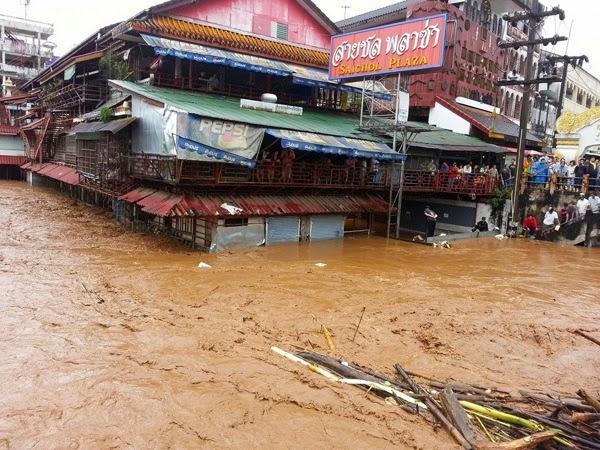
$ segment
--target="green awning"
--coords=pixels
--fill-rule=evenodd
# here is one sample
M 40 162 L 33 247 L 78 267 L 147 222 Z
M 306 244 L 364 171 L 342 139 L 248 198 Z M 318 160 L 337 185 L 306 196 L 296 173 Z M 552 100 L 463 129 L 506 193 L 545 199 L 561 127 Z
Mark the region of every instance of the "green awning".
M 371 135 L 357 130 L 358 120 L 354 115 L 337 112 L 317 111 L 304 109 L 302 116 L 276 113 L 240 108 L 240 98 L 231 98 L 210 94 L 165 88 L 119 80 L 109 80 L 110 86 L 124 92 L 137 95 L 199 116 L 244 123 L 271 128 L 276 128 L 351 138 L 355 138 L 376 141 L 381 141 Z

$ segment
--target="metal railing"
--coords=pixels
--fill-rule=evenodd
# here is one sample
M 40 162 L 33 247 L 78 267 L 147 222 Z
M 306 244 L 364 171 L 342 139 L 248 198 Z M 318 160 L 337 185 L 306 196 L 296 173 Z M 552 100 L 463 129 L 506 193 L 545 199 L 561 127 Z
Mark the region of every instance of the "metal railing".
M 45 107 L 51 109 L 60 109 L 73 107 L 83 103 L 89 102 L 95 104 L 106 100 L 107 94 L 107 87 L 100 85 L 69 85 L 59 89 L 49 92 L 41 98 Z
M 33 78 L 41 71 L 34 68 L 23 67 L 9 64 L 4 64 L 0 63 L 0 71 L 6 72 L 13 73 L 19 76 L 22 76 L 26 78 Z
M 16 41 L 11 40 L 7 39 L 0 39 L 0 49 L 11 53 L 15 53 L 19 55 L 30 56 L 40 56 L 43 58 L 49 58 L 53 56 L 53 52 L 51 49 L 38 46 L 37 45 L 18 40 Z
M 282 165 L 259 164 L 253 169 L 228 164 L 196 161 L 179 160 L 172 156 L 146 155 L 135 155 L 128 157 L 130 175 L 136 178 L 199 186 L 262 186 L 300 188 L 309 187 L 327 189 L 358 189 L 385 190 L 399 185 L 399 164 L 395 167 L 382 165 L 377 169 L 358 167 L 331 166 L 321 162 L 295 162 L 288 173 Z M 404 190 L 410 192 L 438 192 L 486 196 L 494 195 L 496 189 L 502 185 L 501 181 L 486 174 L 455 174 L 425 171 L 405 170 L 404 175 Z

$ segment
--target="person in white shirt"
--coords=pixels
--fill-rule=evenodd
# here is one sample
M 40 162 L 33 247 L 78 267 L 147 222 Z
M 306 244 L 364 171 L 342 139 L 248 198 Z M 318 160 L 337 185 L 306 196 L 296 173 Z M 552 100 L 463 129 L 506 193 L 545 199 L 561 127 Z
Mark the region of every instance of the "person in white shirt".
M 585 194 L 583 192 L 581 193 L 580 194 L 580 199 L 578 200 L 576 205 L 577 209 L 578 216 L 584 216 L 587 208 L 589 205 L 589 200 L 585 198 Z
M 574 188 L 575 174 L 575 161 L 571 160 L 567 169 L 567 190 L 571 192 Z
M 556 211 L 554 211 L 553 206 L 549 207 L 545 214 L 543 221 L 544 228 L 549 228 L 559 223 L 558 215 Z

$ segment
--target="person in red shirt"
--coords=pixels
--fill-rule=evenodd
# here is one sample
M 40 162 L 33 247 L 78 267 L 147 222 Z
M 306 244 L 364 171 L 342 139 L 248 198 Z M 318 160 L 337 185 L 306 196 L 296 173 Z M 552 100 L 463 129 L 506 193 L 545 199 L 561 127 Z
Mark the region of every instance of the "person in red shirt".
M 530 237 L 535 237 L 536 231 L 537 233 L 538 226 L 536 218 L 535 218 L 530 212 L 524 221 L 523 226 L 523 231 L 524 235 L 526 235 Z

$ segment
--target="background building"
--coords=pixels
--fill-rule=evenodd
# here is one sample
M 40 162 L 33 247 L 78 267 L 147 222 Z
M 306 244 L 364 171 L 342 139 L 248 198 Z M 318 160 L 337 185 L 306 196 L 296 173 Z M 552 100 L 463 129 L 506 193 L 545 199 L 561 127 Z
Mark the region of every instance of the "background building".
M 2 96 L 9 95 L 12 90 L 21 86 L 25 81 L 34 77 L 44 68 L 46 64 L 53 56 L 53 49 L 55 45 L 47 40 L 54 34 L 53 25 L 17 17 L 0 15 L 0 78 L 2 82 Z

